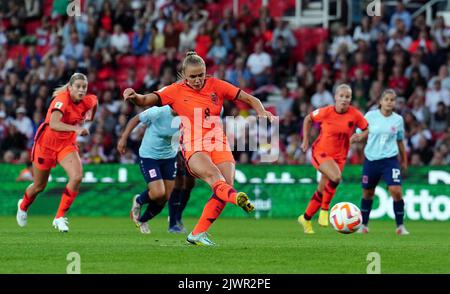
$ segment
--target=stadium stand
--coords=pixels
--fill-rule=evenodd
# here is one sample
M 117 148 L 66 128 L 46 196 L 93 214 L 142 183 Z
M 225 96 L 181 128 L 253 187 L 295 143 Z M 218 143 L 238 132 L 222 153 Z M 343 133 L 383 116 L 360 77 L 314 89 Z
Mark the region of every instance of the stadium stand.
M 354 104 L 364 112 L 377 106 L 377 99 L 385 87 L 393 87 L 399 94 L 397 110 L 405 118 L 407 151 L 411 165 L 450 165 L 450 30 L 442 16 L 436 16 L 432 26 L 427 26 L 423 14 L 413 19 L 408 11 L 402 14 L 395 11 L 381 17 L 367 17 L 361 12 L 362 22 L 348 28 L 345 22 L 333 22 L 329 29 L 314 27 L 292 27 L 284 23 L 280 17 L 289 14 L 295 5 L 295 1 L 269 1 L 269 7 L 263 7 L 260 1 L 248 0 L 240 1 L 240 13 L 235 17 L 232 13 L 232 1 L 107 0 L 99 1 L 82 0 L 82 15 L 74 18 L 66 15 L 63 6 L 52 0 L 25 0 L 21 1 L 2 1 L 0 5 L 0 156 L 1 162 L 24 163 L 29 159 L 24 155 L 32 145 L 33 136 L 25 133 L 16 117 L 16 109 L 23 107 L 35 130 L 43 120 L 54 88 L 62 84 L 75 71 L 84 72 L 89 78 L 90 91 L 99 96 L 100 106 L 96 119 L 91 126 L 91 137 L 80 139 L 84 162 L 125 162 L 115 150 L 117 139 L 124 125 L 120 122 L 141 110 L 136 107 L 120 103 L 123 88 L 131 86 L 142 92 L 153 91 L 177 80 L 178 64 L 188 49 L 199 48 L 205 52 L 209 74 L 228 80 L 260 98 L 273 113 L 280 113 L 280 143 L 282 153 L 278 163 L 310 164 L 310 151 L 305 155 L 300 151 L 302 119 L 313 109 L 311 98 L 323 99 L 339 83 L 350 83 L 353 89 Z M 249 115 L 248 108 L 240 104 L 226 104 L 224 115 Z M 236 161 L 245 163 L 258 161 L 258 152 L 235 152 Z M 363 158 L 361 145 L 354 145 L 349 156 L 349 163 L 360 164 Z M 252 56 L 268 56 L 271 65 L 263 67 L 252 62 Z M 130 136 L 130 148 L 136 154 L 141 132 Z M 116 25 L 121 25 L 125 34 L 114 33 Z M 217 58 L 219 50 L 226 50 L 226 58 Z M 30 10 L 31 4 L 37 5 L 37 14 Z M 145 37 L 136 34 L 141 28 Z M 317 136 L 319 126 L 314 127 Z M 205 49 L 205 40 L 209 40 Z

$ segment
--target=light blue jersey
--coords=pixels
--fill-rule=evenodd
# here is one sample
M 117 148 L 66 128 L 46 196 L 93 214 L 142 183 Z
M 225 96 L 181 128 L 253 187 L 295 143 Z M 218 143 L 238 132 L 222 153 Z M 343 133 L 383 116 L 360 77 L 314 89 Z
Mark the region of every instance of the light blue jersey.
M 174 158 L 178 151 L 178 142 L 179 134 L 177 134 L 181 120 L 178 116 L 174 116 L 169 105 L 161 107 L 152 107 L 139 114 L 139 120 L 143 123 L 147 125 L 147 127 L 139 149 L 139 156 L 143 158 L 160 159 L 165 159 Z
M 366 158 L 372 161 L 396 156 L 399 152 L 397 142 L 403 140 L 404 136 L 404 125 L 403 118 L 396 113 L 392 113 L 389 117 L 384 116 L 379 109 L 378 109 L 367 112 L 365 117 L 369 124 L 369 131 L 368 140 L 364 150 Z

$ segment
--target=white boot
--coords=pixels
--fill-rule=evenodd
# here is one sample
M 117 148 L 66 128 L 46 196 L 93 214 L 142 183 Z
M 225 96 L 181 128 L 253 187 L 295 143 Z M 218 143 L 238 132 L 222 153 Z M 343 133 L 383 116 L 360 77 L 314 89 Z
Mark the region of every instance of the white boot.
M 27 212 L 20 209 L 20 206 L 23 200 L 24 199 L 20 199 L 18 202 L 17 207 L 18 205 L 16 217 L 17 222 L 20 227 L 25 227 L 27 224 Z
M 59 217 L 61 218 L 56 218 L 53 220 L 53 224 L 54 228 L 58 229 L 61 232 L 67 232 L 69 231 L 68 224 L 69 223 L 67 218 L 65 217 Z

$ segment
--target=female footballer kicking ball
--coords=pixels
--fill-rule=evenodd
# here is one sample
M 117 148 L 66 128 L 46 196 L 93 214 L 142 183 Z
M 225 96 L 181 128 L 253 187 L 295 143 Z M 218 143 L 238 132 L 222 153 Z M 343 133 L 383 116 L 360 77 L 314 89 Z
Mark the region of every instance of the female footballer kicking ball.
M 76 139 L 78 135 L 84 136 L 89 135 L 89 130 L 82 126 L 85 120 L 93 120 L 97 106 L 97 96 L 87 94 L 88 83 L 87 78 L 83 73 L 74 73 L 67 84 L 56 89 L 53 93 L 53 99 L 47 112 L 46 118 L 37 131 L 32 149 L 31 159 L 33 166 L 33 183 L 29 185 L 25 191 L 23 198 L 18 201 L 18 208 L 16 217 L 18 225 L 22 227 L 27 226 L 27 212 L 37 195 L 45 189 L 51 169 L 59 163 L 67 174 L 69 179 L 63 194 L 55 217 L 52 225 L 61 232 L 69 232 L 68 221 L 65 215 L 71 206 L 79 190 L 83 175 L 82 165 L 76 143 Z
M 238 100 L 247 103 L 256 111 L 259 116 L 266 117 L 271 121 L 275 118 L 271 113 L 266 111 L 259 100 L 227 82 L 211 77 L 206 77 L 206 68 L 204 60 L 193 51 L 187 53 L 182 65 L 181 75 L 182 79 L 178 82 L 163 88 L 158 91 L 144 95 L 138 94 L 131 88 L 125 89 L 123 96 L 125 101 L 129 100 L 140 106 L 169 105 L 181 117 L 180 136 L 180 144 L 182 153 L 190 173 L 206 182 L 211 187 L 213 194 L 206 204 L 200 219 L 186 240 L 192 245 L 216 245 L 208 238 L 207 231 L 211 225 L 219 216 L 227 203 L 231 203 L 242 208 L 247 212 L 253 211 L 254 207 L 245 193 L 236 191 L 233 187 L 235 171 L 235 161 L 220 122 L 220 113 L 225 99 L 232 101 Z

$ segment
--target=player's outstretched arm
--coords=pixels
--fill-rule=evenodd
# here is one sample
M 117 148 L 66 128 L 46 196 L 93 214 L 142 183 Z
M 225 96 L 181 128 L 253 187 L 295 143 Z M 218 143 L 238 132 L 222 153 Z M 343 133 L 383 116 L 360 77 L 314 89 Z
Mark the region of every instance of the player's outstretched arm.
M 123 93 L 123 97 L 124 101 L 129 101 L 136 105 L 141 106 L 153 106 L 158 105 L 160 101 L 159 97 L 155 94 L 154 93 L 144 94 L 139 94 L 135 92 L 133 88 L 126 88 Z
M 118 150 L 120 154 L 124 155 L 126 151 L 127 141 L 129 136 L 132 131 L 139 123 L 139 114 L 137 115 L 135 115 L 127 124 L 118 142 L 117 146 L 117 150 Z
M 266 110 L 259 99 L 241 90 L 238 97 L 238 100 L 243 102 L 249 105 L 257 112 L 258 116 L 264 117 L 268 118 L 270 122 L 273 122 L 276 118 L 273 114 Z
M 310 114 L 309 114 L 304 118 L 303 125 L 303 141 L 301 147 L 302 151 L 305 152 L 308 150 L 309 146 L 310 136 L 310 132 L 312 125 L 312 120 L 310 116 Z

